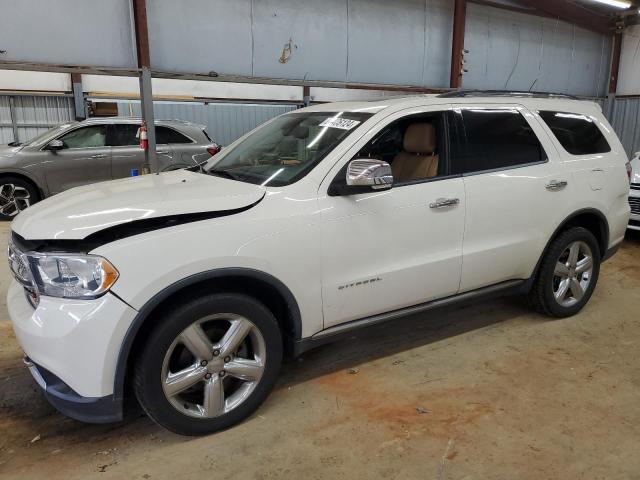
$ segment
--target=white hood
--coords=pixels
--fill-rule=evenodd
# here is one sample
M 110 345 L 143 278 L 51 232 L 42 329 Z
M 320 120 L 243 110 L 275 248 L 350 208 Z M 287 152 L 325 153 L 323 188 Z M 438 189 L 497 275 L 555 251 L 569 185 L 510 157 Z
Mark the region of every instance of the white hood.
M 78 187 L 54 196 L 34 205 L 18 215 L 12 224 L 12 230 L 27 240 L 67 239 L 78 240 L 102 229 L 133 221 L 175 215 L 208 212 L 218 212 L 246 207 L 258 202 L 265 195 L 265 188 L 257 185 L 230 180 L 185 170 L 148 175 Z

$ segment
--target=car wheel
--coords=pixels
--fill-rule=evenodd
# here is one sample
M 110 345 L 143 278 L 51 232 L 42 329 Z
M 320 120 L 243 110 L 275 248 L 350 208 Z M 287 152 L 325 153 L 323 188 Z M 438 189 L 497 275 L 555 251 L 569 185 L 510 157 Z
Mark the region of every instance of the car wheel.
M 549 247 L 529 295 L 530 303 L 540 312 L 548 316 L 567 317 L 578 313 L 589 300 L 595 288 L 599 276 L 600 260 L 600 253 L 597 241 L 591 232 L 581 227 L 574 227 L 563 232 L 554 240 Z
M 213 294 L 191 300 L 167 312 L 149 337 L 135 363 L 133 386 L 139 402 L 147 414 L 156 422 L 171 431 L 185 435 L 204 435 L 227 428 L 245 419 L 262 403 L 275 384 L 282 360 L 282 339 L 277 322 L 273 315 L 263 304 L 248 296 L 237 294 Z
M 0 219 L 6 220 L 10 220 L 23 210 L 40 200 L 40 197 L 36 188 L 30 183 L 17 177 L 4 177 L 0 179 Z

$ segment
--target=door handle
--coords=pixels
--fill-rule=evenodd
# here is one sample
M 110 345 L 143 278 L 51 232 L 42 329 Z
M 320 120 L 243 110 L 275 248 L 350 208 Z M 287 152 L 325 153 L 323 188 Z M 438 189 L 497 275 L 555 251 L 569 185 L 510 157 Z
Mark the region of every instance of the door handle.
M 96 154 L 94 155 L 93 155 L 89 158 L 96 159 L 104 158 L 107 156 L 104 154 Z
M 556 191 L 560 190 L 564 188 L 568 185 L 568 182 L 563 180 L 561 181 L 556 180 L 552 180 L 546 185 L 546 189 L 552 191 Z
M 169 151 L 157 151 L 157 154 L 165 154 L 163 155 L 169 154 Z
M 450 206 L 458 205 L 461 201 L 457 198 L 438 198 L 437 200 L 429 205 L 432 209 L 438 208 L 442 208 Z

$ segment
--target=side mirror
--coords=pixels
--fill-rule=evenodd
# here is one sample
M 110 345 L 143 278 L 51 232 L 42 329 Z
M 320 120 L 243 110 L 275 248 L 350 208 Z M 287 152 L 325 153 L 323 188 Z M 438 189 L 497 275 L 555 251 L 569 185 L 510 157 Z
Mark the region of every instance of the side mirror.
M 60 150 L 64 148 L 64 143 L 63 141 L 58 139 L 54 139 L 48 143 L 46 149 L 48 150 L 55 151 Z
M 355 159 L 349 163 L 346 174 L 346 183 L 348 187 L 369 187 L 375 190 L 379 190 L 391 188 L 393 184 L 393 176 L 391 166 L 386 162 L 374 159 Z

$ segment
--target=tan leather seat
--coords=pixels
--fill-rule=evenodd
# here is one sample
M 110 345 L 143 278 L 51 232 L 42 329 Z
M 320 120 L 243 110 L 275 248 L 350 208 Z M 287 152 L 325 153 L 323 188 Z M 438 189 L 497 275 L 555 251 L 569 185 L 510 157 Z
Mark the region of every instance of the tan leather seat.
M 394 182 L 404 182 L 435 177 L 438 172 L 438 163 L 439 157 L 434 153 L 436 149 L 436 132 L 434 126 L 429 123 L 415 123 L 409 125 L 404 135 L 403 144 L 403 151 L 397 154 L 394 158 L 391 165 L 394 178 Z

